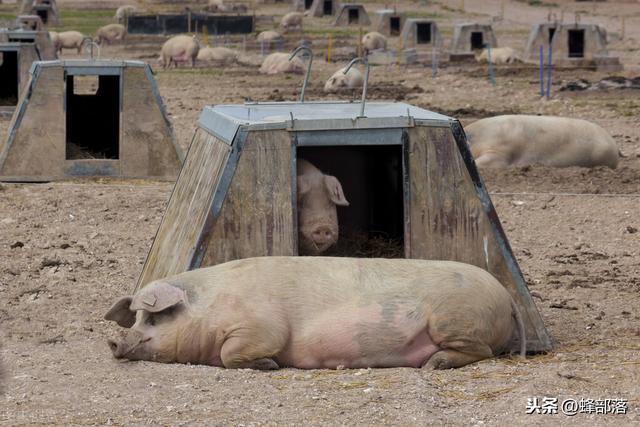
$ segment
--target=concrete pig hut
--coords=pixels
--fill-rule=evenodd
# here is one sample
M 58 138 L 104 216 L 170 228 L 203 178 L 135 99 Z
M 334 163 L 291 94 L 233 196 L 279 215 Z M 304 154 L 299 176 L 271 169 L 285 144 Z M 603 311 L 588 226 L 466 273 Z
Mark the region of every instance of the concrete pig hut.
M 311 102 L 307 103 L 266 103 L 204 107 L 186 159 L 138 282 L 138 288 L 160 278 L 193 269 L 248 257 L 298 255 L 298 232 L 296 163 L 300 159 L 309 160 L 324 172 L 336 176 L 341 182 L 351 206 L 339 209 L 340 235 L 356 230 L 368 239 L 384 238 L 396 242 L 400 253 L 374 255 L 381 256 L 462 261 L 485 268 L 501 281 L 518 302 L 526 322 L 528 349 L 534 351 L 548 350 L 552 344 L 532 300 L 520 270 L 468 148 L 464 131 L 457 120 L 402 103 L 367 103 L 363 118 L 359 114 L 360 104 L 337 102 Z M 344 251 L 341 255 L 358 256 Z
M 498 46 L 496 38 L 491 25 L 474 23 L 462 23 L 454 26 L 454 33 L 451 48 L 451 53 L 456 54 L 470 54 L 477 50 L 480 50 L 486 47 L 486 45 L 490 43 L 491 47 L 494 48 Z
M 32 62 L 40 59 L 36 45 L 32 43 L 0 43 L 0 114 L 5 115 L 11 115 L 18 103 L 19 98 L 21 97 L 26 89 L 29 78 L 29 72 Z
M 375 11 L 374 24 L 375 31 L 387 36 L 399 36 L 406 19 L 406 14 L 398 12 L 393 9 L 383 9 Z
M 349 25 L 366 26 L 371 24 L 370 19 L 363 5 L 359 4 L 341 4 L 336 14 L 336 18 L 334 22 L 334 26 L 347 26 Z
M 35 62 L 30 71 L 31 76 L 27 87 L 19 102 L 11 122 L 7 139 L 0 147 L 0 181 L 45 181 L 84 176 L 99 176 L 132 178 L 175 179 L 180 169 L 183 153 L 174 140 L 173 133 L 149 66 L 141 61 L 93 60 L 58 60 Z
M 44 25 L 51 26 L 56 26 L 60 25 L 59 15 L 56 0 L 23 0 L 21 8 L 21 14 L 27 14 L 36 15 L 40 17 Z
M 48 31 L 36 31 L 20 29 L 0 29 L 0 43 L 15 43 L 34 44 L 40 60 L 50 60 L 57 59 L 57 54 Z M 29 71 L 30 63 L 26 70 Z
M 307 8 L 307 4 L 311 3 L 310 4 L 309 8 L 309 16 L 318 17 L 328 16 L 332 16 L 336 14 L 338 10 L 339 6 L 338 2 L 335 0 L 305 0 L 305 8 Z
M 442 44 L 441 36 L 436 23 L 434 21 L 426 19 L 415 19 L 411 18 L 406 20 L 403 27 L 401 35 L 403 46 L 405 48 L 415 48 L 432 47 L 439 48 Z

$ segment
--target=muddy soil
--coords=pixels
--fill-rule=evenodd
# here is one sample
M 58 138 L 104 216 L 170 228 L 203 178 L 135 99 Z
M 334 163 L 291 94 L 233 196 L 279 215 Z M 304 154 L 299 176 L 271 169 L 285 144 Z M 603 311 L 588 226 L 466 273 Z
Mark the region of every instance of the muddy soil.
M 640 91 L 621 90 L 569 93 L 556 91 L 562 84 L 582 77 L 594 82 L 610 74 L 586 70 L 564 70 L 557 72 L 551 100 L 539 99 L 536 69 L 499 67 L 494 87 L 480 66 L 443 66 L 434 77 L 430 66 L 373 66 L 370 91 L 371 100 L 403 101 L 459 118 L 464 125 L 495 114 L 550 114 L 589 119 L 612 133 L 623 156 L 617 169 L 547 168 L 538 166 L 481 172 L 536 304 L 555 343 L 553 352 L 529 356 L 525 362 L 503 356 L 451 371 L 425 372 L 415 369 L 250 371 L 186 365 L 165 365 L 148 362 L 118 362 L 111 357 L 105 339 L 117 336 L 119 328 L 101 319 L 114 300 L 133 290 L 171 192 L 173 183 L 100 180 L 36 184 L 0 184 L 0 371 L 0 423 L 7 425 L 415 425 L 550 425 L 630 425 L 640 422 L 640 132 Z M 297 99 L 302 76 L 261 76 L 257 67 L 237 66 L 157 71 L 156 78 L 181 147 L 188 148 L 198 116 L 204 105 Z M 611 49 L 625 65 L 624 76 L 640 75 L 640 4 L 616 2 L 580 3 L 557 1 L 568 16 L 583 8 L 582 22 L 602 21 L 611 31 Z M 527 399 L 545 397 L 560 399 L 626 399 L 628 414 L 527 415 Z M 466 2 L 466 12 L 459 11 L 459 2 L 400 3 L 401 7 L 434 13 L 448 38 L 454 21 L 491 19 L 500 9 L 501 1 Z M 496 21 L 499 41 L 523 44 L 533 19 L 545 19 L 549 9 L 508 1 L 503 20 Z M 325 80 L 341 65 L 316 60 L 307 99 L 359 99 L 359 92 L 328 96 L 321 91 Z M 110 55 L 137 58 L 155 53 L 134 47 L 111 46 L 104 51 Z M 626 14 L 626 38 L 618 39 L 620 14 Z M 0 120 L 0 138 L 5 139 L 10 122 Z M 285 6 L 264 6 L 268 13 L 284 13 Z M 366 3 L 373 10 L 384 5 Z

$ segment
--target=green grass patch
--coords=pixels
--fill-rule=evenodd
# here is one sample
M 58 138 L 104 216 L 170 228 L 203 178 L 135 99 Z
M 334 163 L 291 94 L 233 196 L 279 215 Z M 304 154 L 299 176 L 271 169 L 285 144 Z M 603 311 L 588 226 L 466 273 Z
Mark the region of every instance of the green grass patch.
M 95 9 L 91 10 L 75 9 L 62 9 L 60 18 L 61 22 L 61 25 L 52 29 L 56 31 L 67 31 L 72 30 L 79 31 L 86 35 L 93 35 L 97 29 L 105 25 L 115 22 L 113 18 L 116 9 Z

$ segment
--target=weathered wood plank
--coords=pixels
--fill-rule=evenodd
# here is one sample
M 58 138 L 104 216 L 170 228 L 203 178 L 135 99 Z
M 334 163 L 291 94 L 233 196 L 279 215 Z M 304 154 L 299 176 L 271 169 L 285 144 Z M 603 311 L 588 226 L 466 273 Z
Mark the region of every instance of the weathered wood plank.
M 291 196 L 292 192 L 291 171 L 291 142 L 287 131 L 262 131 L 249 133 L 221 211 L 214 225 L 201 267 L 208 266 L 236 259 L 258 256 L 293 255 L 297 236 L 295 232 Z
M 159 278 L 187 271 L 197 242 L 210 209 L 215 190 L 219 184 L 220 175 L 229 154 L 230 146 L 202 130 L 198 129 L 191 144 L 190 151 L 172 194 L 165 213 L 150 251 L 138 283 L 138 288 Z

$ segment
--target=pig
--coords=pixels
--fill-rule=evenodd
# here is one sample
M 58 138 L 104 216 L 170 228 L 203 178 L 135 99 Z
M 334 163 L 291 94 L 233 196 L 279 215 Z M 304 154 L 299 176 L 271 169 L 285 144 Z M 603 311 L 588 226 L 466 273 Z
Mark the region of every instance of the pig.
M 127 17 L 132 14 L 136 12 L 136 7 L 131 5 L 123 5 L 125 6 L 121 6 L 117 9 L 114 17 L 118 23 L 124 23 Z
M 364 54 L 366 55 L 374 50 L 382 49 L 383 50 L 387 48 L 387 40 L 385 36 L 378 32 L 373 31 L 366 34 L 362 37 L 362 45 L 364 50 Z
M 61 53 L 63 48 L 66 49 L 77 49 L 77 53 L 80 54 L 82 49 L 83 42 L 85 38 L 83 34 L 77 31 L 67 31 L 63 32 L 59 32 L 57 36 L 57 47 L 58 53 Z
M 235 62 L 238 58 L 239 54 L 238 52 L 228 48 L 224 47 L 206 47 L 202 48 L 198 51 L 197 60 L 201 61 L 210 62 L 214 62 L 226 64 Z
M 345 74 L 344 73 L 346 66 L 336 71 L 326 82 L 324 88 L 324 92 L 331 93 L 346 89 L 353 89 L 362 86 L 363 82 L 363 77 L 361 73 L 357 68 L 353 67 Z
M 60 48 L 60 46 L 59 33 L 54 31 L 49 31 L 49 36 L 53 47 L 56 52 L 58 52 Z
M 259 71 L 264 74 L 293 73 L 302 74 L 305 68 L 303 62 L 299 57 L 295 57 L 289 62 L 289 54 L 276 52 L 268 55 L 263 61 Z
M 229 7 L 224 4 L 223 0 L 209 0 L 207 5 L 204 9 L 210 12 L 218 12 L 223 13 L 228 11 Z
M 257 38 L 257 42 L 267 48 L 270 48 L 271 45 L 283 42 L 282 36 L 278 32 L 271 30 L 267 30 L 269 31 L 264 31 L 258 34 Z
M 116 41 L 123 41 L 126 34 L 126 30 L 124 26 L 120 24 L 109 24 L 99 28 L 96 32 L 96 42 L 101 45 L 104 41 L 106 44 L 110 44 Z
M 611 168 L 617 168 L 619 151 L 612 137 L 600 126 L 584 120 L 552 116 L 516 115 L 504 115 L 479 120 L 469 125 L 465 129 L 472 154 L 478 166 L 498 168 L 538 164 L 555 167 L 579 166 L 584 167 L 607 166 Z
M 177 35 L 166 41 L 162 47 L 159 60 L 162 64 L 163 68 L 168 68 L 173 62 L 177 68 L 177 62 L 184 62 L 191 61 L 192 69 L 195 65 L 199 49 L 199 43 L 195 36 L 183 35 Z
M 521 315 L 509 292 L 489 273 L 475 266 L 452 261 L 327 257 L 259 257 L 232 261 L 211 267 L 193 270 L 149 283 L 133 295 L 120 298 L 104 317 L 129 330 L 121 340 L 107 340 L 114 356 L 119 359 L 211 365 L 225 368 L 276 369 L 283 367 L 311 369 L 410 367 L 430 370 L 456 368 L 503 353 L 518 343 L 521 356 L 525 355 L 526 339 Z
M 282 17 L 280 24 L 282 28 L 284 33 L 286 33 L 293 29 L 297 29 L 302 32 L 303 17 L 304 17 L 303 13 L 297 12 L 290 12 Z
M 520 60 L 515 51 L 515 50 L 509 47 L 502 47 L 500 48 L 495 48 L 491 49 L 491 59 L 492 63 L 497 64 L 509 64 L 517 62 L 520 62 Z M 484 49 L 475 56 L 477 62 L 488 62 L 488 49 Z
M 337 178 L 323 173 L 309 161 L 300 158 L 297 162 L 297 203 L 299 238 L 298 237 L 300 255 L 317 255 L 325 251 L 337 242 L 339 233 L 337 211 L 336 206 L 349 206 L 341 184 Z

